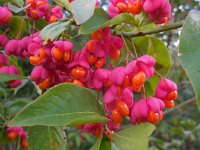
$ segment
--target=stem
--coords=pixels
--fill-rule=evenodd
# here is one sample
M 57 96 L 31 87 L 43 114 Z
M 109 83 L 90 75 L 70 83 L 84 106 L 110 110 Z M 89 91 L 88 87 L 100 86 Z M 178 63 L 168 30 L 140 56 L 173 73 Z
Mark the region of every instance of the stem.
M 28 27 L 29 34 L 31 34 L 31 30 L 29 22 L 27 16 L 25 19 L 27 23 L 27 29 Z
M 117 32 L 117 35 L 123 35 L 127 37 L 132 37 L 143 36 L 152 34 L 157 33 L 158 33 L 170 30 L 175 29 L 181 28 L 183 26 L 183 22 L 177 22 L 177 23 L 166 25 L 159 27 L 155 29 L 141 32 Z
M 36 25 L 34 20 L 33 22 L 32 29 L 33 32 L 35 32 Z
M 12 150 L 12 144 L 9 144 L 9 150 Z
M 128 57 L 129 59 L 129 53 L 128 53 L 125 59 L 126 64 L 127 66 L 129 62 Z
M 75 18 L 70 18 L 69 20 L 70 24 L 76 24 L 76 23 L 74 19 Z
M 17 40 L 21 34 L 23 25 L 23 22 L 24 24 L 23 20 L 22 20 L 19 31 L 16 37 Z
M 126 49 L 130 56 L 134 59 L 135 59 L 135 57 L 131 51 L 129 49 L 125 39 L 123 35 L 123 33 L 121 36 L 125 44 Z
M 97 100 L 100 101 L 100 94 L 101 93 L 97 92 Z
M 146 100 L 146 93 L 144 85 L 143 84 L 142 89 L 141 95 L 142 99 L 145 98 Z
M 6 29 L 3 34 L 5 35 L 8 31 L 9 33 L 9 29 Z
M 138 58 L 137 51 L 136 52 L 136 47 L 131 37 L 129 37 L 130 41 L 131 41 L 132 47 L 134 51 L 136 58 Z
M 177 84 L 191 84 L 191 82 L 189 81 L 181 81 L 181 82 Z
M 164 110 L 164 115 L 168 114 L 183 107 L 184 106 L 189 104 L 195 101 L 197 99 L 194 97 L 190 99 L 189 99 L 182 103 L 173 108 L 169 109 L 165 111 Z
M 155 71 L 155 72 L 162 80 L 163 76 L 156 70 Z
M 105 127 L 107 131 L 111 134 L 115 133 L 114 132 L 109 130 L 108 125 L 107 127 L 107 123 Z
M 18 140 L 16 144 L 17 144 L 16 149 L 16 150 L 20 150 L 20 138 L 18 138 Z
M 1 118 L 4 122 L 5 121 L 7 120 L 2 116 L 0 116 L 0 120 Z

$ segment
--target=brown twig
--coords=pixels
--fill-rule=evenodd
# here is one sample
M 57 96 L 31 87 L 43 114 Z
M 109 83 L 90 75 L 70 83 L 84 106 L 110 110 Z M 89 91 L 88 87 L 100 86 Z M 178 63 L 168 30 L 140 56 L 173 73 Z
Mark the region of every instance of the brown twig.
M 183 107 L 184 106 L 189 104 L 195 101 L 197 99 L 194 97 L 190 99 L 189 99 L 182 103 L 173 108 L 169 109 L 165 111 L 164 110 L 164 115 L 168 114 Z
M 125 39 L 123 35 L 121 35 L 122 38 L 125 44 L 126 49 L 130 56 L 134 59 L 135 59 L 135 57 L 131 51 L 129 49 Z
M 138 58 L 138 53 L 137 55 L 136 47 L 131 37 L 129 37 L 130 41 L 131 41 L 132 47 L 134 51 L 136 58 Z
M 156 70 L 155 71 L 155 72 L 162 80 L 163 76 Z
M 135 37 L 148 35 L 156 33 L 158 33 L 170 30 L 181 28 L 183 26 L 183 22 L 177 22 L 177 23 L 166 25 L 159 27 L 155 29 L 141 32 L 122 32 L 120 31 L 115 34 L 120 35 L 124 35 L 126 37 Z
M 10 29 L 6 29 L 3 34 L 5 35 L 8 31 L 9 32 Z
M 4 121 L 6 121 L 6 119 L 2 116 L 0 114 L 0 119 Z
M 143 84 L 141 91 L 141 96 L 142 100 L 144 97 L 146 100 L 146 93 L 144 85 Z
M 21 34 L 23 25 L 24 23 L 24 21 L 22 20 L 19 31 L 16 37 L 17 40 Z
M 181 81 L 181 82 L 177 84 L 191 84 L 191 82 L 189 81 Z

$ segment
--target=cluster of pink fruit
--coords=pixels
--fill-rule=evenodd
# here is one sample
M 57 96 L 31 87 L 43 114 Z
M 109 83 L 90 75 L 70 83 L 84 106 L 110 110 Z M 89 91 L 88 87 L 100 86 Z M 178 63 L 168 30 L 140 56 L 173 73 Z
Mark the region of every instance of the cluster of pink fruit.
M 0 13 L 1 11 L 0 18 L 0 25 L 3 26 L 7 24 L 9 20 L 12 15 L 12 12 L 6 7 L 0 7 Z
M 49 23 L 53 23 L 57 21 L 57 19 L 61 19 L 63 18 L 63 14 L 62 9 L 60 6 L 56 6 L 52 8 L 51 8 L 49 3 L 48 0 L 26 0 L 26 6 L 28 7 L 26 12 L 27 16 L 31 17 L 32 19 L 36 20 L 40 19 L 44 17 Z M 101 5 L 100 4 L 97 0 L 96 5 L 97 6 Z M 70 3 L 74 0 L 68 0 Z
M 9 74 L 13 74 L 18 75 L 19 73 L 19 71 L 17 67 L 12 65 L 9 65 L 8 58 L 8 56 L 7 55 L 2 53 L 1 51 L 0 54 L 0 73 Z M 0 7 L 0 26 L 5 26 L 8 22 L 12 15 L 11 11 L 6 7 Z M 0 34 L 0 47 L 5 47 L 9 41 L 9 39 L 4 34 Z M 11 88 L 15 88 L 19 86 L 20 84 L 21 86 L 21 80 L 12 80 L 14 81 L 9 81 L 9 83 L 8 83 Z
M 27 8 L 26 11 L 26 15 L 30 17 L 35 20 L 36 20 L 40 19 L 44 17 L 49 23 L 52 23 L 57 21 L 57 19 L 59 19 L 63 18 L 63 12 L 61 7 L 60 6 L 56 6 L 52 8 L 51 7 L 48 1 L 49 0 L 27 0 L 26 3 Z M 0 25 L 6 25 L 8 23 L 9 19 L 12 15 L 11 11 L 6 7 L 0 7 L 0 13 L 1 11 L 0 18 Z
M 50 4 L 49 5 L 48 0 L 27 0 L 26 3 L 26 4 L 28 7 L 26 12 L 27 16 L 31 17 L 32 19 L 37 20 L 42 18 L 45 17 L 45 18 L 49 23 L 53 23 L 57 21 L 57 19 L 59 19 L 63 18 L 63 14 L 62 9 L 60 6 L 56 6 L 51 9 Z
M 135 15 L 140 14 L 142 10 L 146 13 L 148 14 L 149 18 L 157 24 L 160 24 L 165 23 L 170 19 L 171 15 L 171 6 L 169 2 L 169 0 L 110 0 L 109 4 L 108 5 L 108 12 L 110 17 L 112 18 L 120 14 L 120 13 L 124 13 L 127 12 Z
M 69 41 L 50 41 L 44 45 L 42 44 L 42 40 L 36 37 L 37 41 L 33 38 L 32 42 L 29 46 L 28 49 L 30 56 L 30 63 L 36 66 L 31 73 L 31 77 L 42 90 L 44 90 L 57 84 L 65 82 L 69 82 L 98 91 L 102 91 L 104 95 L 103 103 L 107 112 L 106 116 L 111 120 L 107 124 L 108 129 L 112 131 L 117 131 L 124 118 L 129 116 L 131 121 L 133 124 L 145 122 L 149 122 L 154 124 L 163 119 L 163 108 L 170 108 L 174 106 L 174 101 L 177 97 L 177 87 L 175 83 L 167 79 L 163 78 L 158 85 L 156 90 L 155 97 L 151 97 L 145 98 L 144 94 L 139 101 L 134 101 L 134 93 L 141 93 L 145 92 L 144 85 L 147 79 L 154 76 L 155 71 L 154 67 L 157 61 L 152 56 L 146 55 L 133 60 L 123 67 L 119 67 L 106 69 L 106 57 L 109 56 L 113 59 L 117 59 L 120 55 L 120 51 L 123 46 L 123 40 L 119 37 L 112 35 L 110 30 L 108 27 L 97 31 L 91 34 L 92 40 L 88 41 L 83 49 L 73 54 L 73 44 Z M 98 123 L 96 124 L 90 124 L 78 126 L 80 128 L 84 131 L 89 131 L 98 137 L 103 129 L 103 124 Z M 103 132 L 111 138 L 110 133 L 106 130 Z
M 99 30 L 91 35 L 93 39 L 87 42 L 85 47 L 82 50 L 72 54 L 73 44 L 69 41 L 50 41 L 44 45 L 42 43 L 42 39 L 38 40 L 40 37 L 33 38 L 33 42 L 29 44 L 28 50 L 30 55 L 30 63 L 36 66 L 31 73 L 31 77 L 42 90 L 53 86 L 57 84 L 65 82 L 69 82 L 73 83 L 93 89 L 99 89 L 98 85 L 96 84 L 97 80 L 94 76 L 98 75 L 98 68 L 104 67 L 106 60 L 106 56 L 107 54 L 112 57 L 116 54 L 116 58 L 120 55 L 120 50 L 123 46 L 123 40 L 116 36 L 111 35 L 111 32 L 109 28 L 103 28 L 105 29 Z
M 41 90 L 45 90 L 57 84 L 66 82 L 75 84 L 104 93 L 103 103 L 106 111 L 106 117 L 110 119 L 106 124 L 107 128 L 103 131 L 111 140 L 112 138 L 108 130 L 113 131 L 117 131 L 123 121 L 124 117 L 129 117 L 132 124 L 147 122 L 154 124 L 163 119 L 163 108 L 170 108 L 174 106 L 174 101 L 177 97 L 177 87 L 175 83 L 165 78 L 161 78 L 160 82 L 158 83 L 154 97 L 150 97 L 146 98 L 144 85 L 147 80 L 155 75 L 155 68 L 156 60 L 152 56 L 144 55 L 129 62 L 125 65 L 127 66 L 112 68 L 112 64 L 106 63 L 109 56 L 112 59 L 117 59 L 120 55 L 120 51 L 124 45 L 124 42 L 121 37 L 112 35 L 110 28 L 108 27 L 98 30 L 91 34 L 91 40 L 87 42 L 82 50 L 73 53 L 73 43 L 66 40 L 48 41 L 44 44 L 39 31 L 33 34 L 25 37 L 20 40 L 15 39 L 9 41 L 5 35 L 0 35 L 0 46 L 5 47 L 5 51 L 6 55 L 0 52 L 0 73 L 15 74 L 20 74 L 16 67 L 12 66 L 5 66 L 8 64 L 7 55 L 13 55 L 23 58 L 29 58 L 31 64 L 35 66 L 31 74 L 31 78 Z M 150 19 L 157 24 L 164 23 L 169 20 L 170 16 L 171 7 L 168 0 L 111 0 L 108 6 L 108 12 L 111 18 L 121 13 L 128 12 L 134 14 L 138 14 L 143 10 L 148 14 Z M 50 10 L 50 6 L 47 0 L 26 0 L 27 10 L 25 14 L 35 20 L 43 18 L 47 19 L 49 23 L 55 22 L 59 18 L 63 18 L 62 10 L 58 5 Z M 102 123 L 79 125 L 78 127 L 85 131 L 89 131 L 97 137 L 100 135 L 104 127 Z M 10 11 L 5 7 L 1 7 L 0 12 L 4 12 L 0 16 L 0 24 L 4 26 L 12 15 Z M 11 87 L 16 87 L 20 84 L 20 80 L 10 81 L 9 83 Z M 138 101 L 134 100 L 134 93 L 141 93 L 141 97 Z
M 12 65 L 9 65 L 8 60 L 8 56 L 0 52 L 0 73 L 7 74 L 13 74 L 18 75 L 19 73 L 19 71 L 17 67 Z M 11 88 L 15 88 L 19 86 L 20 84 L 21 86 L 22 81 L 20 80 L 11 80 L 13 81 L 9 81 L 9 83 L 8 83 Z
M 22 149 L 26 149 L 28 146 L 27 139 L 28 133 L 22 129 L 24 128 L 22 127 L 10 127 L 6 129 L 6 137 L 8 141 L 11 141 L 15 140 L 19 138 L 20 142 L 20 145 Z M 0 146 L 0 150 L 5 150 L 2 146 L 2 149 Z
M 156 90 L 154 97 L 150 97 L 146 98 L 145 93 L 144 85 L 147 79 L 154 75 L 154 66 L 156 62 L 154 58 L 148 55 L 145 55 L 130 62 L 124 67 L 117 67 L 113 70 L 103 69 L 97 69 L 94 76 L 95 80 L 96 87 L 99 87 L 103 91 L 104 97 L 103 103 L 107 112 L 106 116 L 110 119 L 106 126 L 111 131 L 115 131 L 119 130 L 120 125 L 123 121 L 123 117 L 130 117 L 131 124 L 136 124 L 144 122 L 149 122 L 155 124 L 160 121 L 163 117 L 163 112 L 164 108 L 170 108 L 174 107 L 174 100 L 177 99 L 177 87 L 175 83 L 166 78 L 162 78 L 158 84 Z M 99 123 L 90 125 L 90 124 L 79 126 L 83 131 L 88 131 L 92 133 L 98 137 L 103 129 L 103 124 Z M 134 100 L 134 93 L 141 93 L 141 99 L 137 100 Z M 112 138 L 108 131 L 104 129 L 104 133 L 112 139 Z

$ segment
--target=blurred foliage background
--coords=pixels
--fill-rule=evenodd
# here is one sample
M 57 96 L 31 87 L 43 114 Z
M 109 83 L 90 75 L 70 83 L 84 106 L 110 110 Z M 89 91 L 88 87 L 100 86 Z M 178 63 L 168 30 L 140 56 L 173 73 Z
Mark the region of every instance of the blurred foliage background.
M 163 121 L 158 124 L 156 129 L 150 139 L 150 150 L 158 150 L 196 150 L 200 149 L 200 113 L 197 108 L 195 97 L 192 87 L 180 63 L 178 56 L 181 55 L 178 51 L 179 40 L 179 36 L 181 32 L 181 29 L 171 30 L 173 31 L 164 32 L 159 34 L 153 35 L 161 39 L 166 44 L 170 51 L 172 57 L 173 65 L 169 74 L 169 78 L 173 80 L 178 84 L 179 90 L 179 97 L 176 102 L 176 107 L 172 109 L 165 111 L 165 116 Z M 14 91 L 2 84 L 0 84 L 0 99 L 2 99 L 5 111 L 5 116 L 9 118 L 14 115 L 23 107 L 38 96 L 40 94 L 40 90 L 37 90 L 31 82 L 32 81 L 23 80 L 23 84 L 18 88 Z M 87 133 L 83 133 L 78 129 L 69 127 L 66 129 L 70 150 L 87 150 L 93 145 L 96 140 L 96 138 Z M 190 10 L 194 9 L 196 10 L 200 10 L 200 0 L 171 0 L 172 8 L 172 16 L 171 23 L 183 21 Z M 26 75 L 30 74 L 31 68 L 28 62 L 23 60 L 18 61 L 14 58 L 10 58 L 10 62 L 28 69 L 22 71 Z M 101 3 L 103 8 L 106 9 L 108 1 L 102 0 Z M 13 100 L 13 97 L 17 97 L 17 99 Z M 1 138 L 0 143 L 1 145 Z

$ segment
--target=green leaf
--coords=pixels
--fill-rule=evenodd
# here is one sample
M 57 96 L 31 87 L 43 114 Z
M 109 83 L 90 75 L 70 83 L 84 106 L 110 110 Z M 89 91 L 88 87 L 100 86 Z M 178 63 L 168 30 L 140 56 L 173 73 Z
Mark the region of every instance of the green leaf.
M 4 74 L 0 74 L 0 82 L 5 82 L 19 79 L 27 79 L 27 77 L 22 76 L 18 75 Z
M 9 2 L 16 3 L 19 7 L 23 7 L 24 3 L 24 1 L 22 0 L 0 0 L 0 2 L 8 3 Z
M 93 16 L 95 8 L 96 0 L 75 0 L 71 2 L 71 10 L 76 23 L 77 24 L 79 25 L 85 22 Z
M 32 100 L 25 98 L 17 98 L 13 99 L 8 99 L 4 104 L 4 110 L 6 111 L 4 111 L 7 118 L 10 118 L 16 115 L 17 111 L 18 112 L 28 104 L 31 102 L 32 102 Z
M 9 20 L 8 24 L 9 28 L 9 31 L 13 37 L 17 38 L 18 35 L 22 35 L 21 36 L 25 33 L 27 28 L 26 29 L 27 25 L 26 22 L 22 17 L 16 16 L 12 16 Z
M 28 22 L 29 26 L 32 26 L 32 24 L 35 24 L 36 29 L 42 30 L 42 29 L 48 25 L 48 22 L 43 18 L 44 19 L 34 20 L 30 19 L 32 18 L 27 18 L 26 21 Z
M 116 146 L 121 150 L 148 150 L 148 145 L 149 137 L 152 133 L 155 128 L 156 127 L 151 124 L 147 123 L 142 123 L 144 124 L 136 125 L 135 125 L 131 127 L 124 129 L 122 131 L 113 134 L 113 141 Z
M 98 138 L 96 142 L 90 150 L 111 150 L 111 142 L 109 138 L 102 133 L 99 138 Z
M 91 39 L 89 35 L 81 35 L 71 38 L 71 42 L 72 41 L 74 45 L 74 50 L 73 48 L 74 51 L 81 50 L 85 47 L 85 45 L 87 42 L 88 41 Z
M 141 37 L 137 37 L 133 38 L 134 44 L 136 45 L 137 49 L 137 53 L 141 56 L 145 54 L 147 54 L 153 56 L 156 60 L 156 70 L 160 73 L 164 75 L 165 75 L 169 72 L 171 65 L 171 59 L 168 48 L 165 45 L 162 41 L 156 38 L 148 36 L 145 36 Z
M 7 143 L 8 145 L 10 141 L 8 141 L 6 137 L 6 132 L 4 130 L 2 133 L 2 129 L 0 129 L 1 132 L 0 137 L 0 147 L 2 147 L 6 145 Z
M 103 133 L 102 133 L 95 143 L 90 150 L 99 150 L 101 145 L 101 142 L 103 138 Z
M 200 39 L 200 11 L 191 11 L 188 15 L 183 26 L 182 33 L 181 33 L 179 49 L 180 55 L 180 59 L 183 66 L 193 87 L 196 94 L 196 97 L 199 110 L 200 110 L 200 66 L 199 60 L 200 52 L 200 43 L 198 39 Z
M 35 21 L 35 25 L 37 29 L 42 30 L 46 25 L 47 27 L 48 23 L 47 21 L 43 19 L 40 19 Z
M 141 56 L 145 54 L 147 54 L 153 56 L 156 60 L 156 64 L 155 68 L 158 72 L 164 76 L 166 76 L 168 73 L 171 67 L 171 59 L 168 48 L 165 45 L 162 41 L 153 37 L 148 36 L 145 36 L 141 37 L 137 37 L 133 38 L 134 43 L 137 49 L 137 53 Z M 149 80 L 145 87 L 146 87 L 147 92 L 147 96 L 152 96 L 160 79 L 161 78 L 157 75 L 153 75 L 155 76 Z
M 16 3 L 19 7 L 23 7 L 24 3 L 24 0 L 9 0 L 12 2 Z
M 5 89 L 1 87 L 0 88 L 0 97 L 4 97 L 5 100 L 7 100 L 7 93 L 6 89 Z M 1 81 L 0 80 L 0 82 L 1 82 Z
M 48 25 L 44 28 L 42 29 L 40 35 L 44 41 L 52 40 L 52 41 L 62 34 L 62 32 L 64 32 L 67 28 L 67 27 L 69 24 L 68 20 L 66 23 L 66 21 L 62 22 L 64 21 L 59 21 Z
M 34 126 L 29 129 L 28 142 L 29 147 L 27 148 L 30 150 L 65 150 L 67 143 L 66 136 L 64 131 L 62 127 L 58 127 L 40 126 Z
M 150 23 L 151 22 L 147 19 L 146 21 L 146 14 L 142 13 L 141 13 L 138 15 L 133 16 L 133 15 L 126 13 L 121 14 L 117 16 L 110 20 L 108 14 L 101 8 L 96 8 L 94 14 L 88 21 L 81 25 L 80 29 L 80 33 L 84 34 L 88 34 L 93 32 L 101 28 L 106 27 L 110 25 L 118 25 L 122 23 L 125 23 L 133 25 L 137 27 Z
M 65 8 L 66 10 L 71 11 L 71 7 L 69 2 L 67 1 L 69 0 L 53 0 L 56 4 L 60 6 Z
M 4 110 L 2 104 L 0 102 L 0 116 L 4 116 Z
M 111 150 L 112 148 L 112 144 L 110 139 L 105 135 L 104 136 L 101 142 L 100 149 L 98 150 Z
M 93 91 L 89 90 L 90 89 L 80 87 L 73 84 L 60 84 L 50 89 L 36 100 L 32 103 L 26 107 L 20 112 L 16 116 L 8 125 L 15 126 L 29 126 L 40 125 L 55 126 L 72 125 L 72 126 L 89 123 L 104 122 L 108 121 L 104 116 L 103 108 L 99 103 L 96 98 L 96 96 Z
M 15 89 L 13 94 L 16 95 L 17 95 L 17 94 L 21 89 L 25 87 L 25 84 L 26 86 L 29 81 L 28 79 L 23 79 L 21 85 L 15 88 Z
M 30 6 L 21 7 L 21 8 L 11 4 L 12 3 L 8 3 L 8 5 L 9 9 L 15 13 L 18 13 L 24 10 Z

